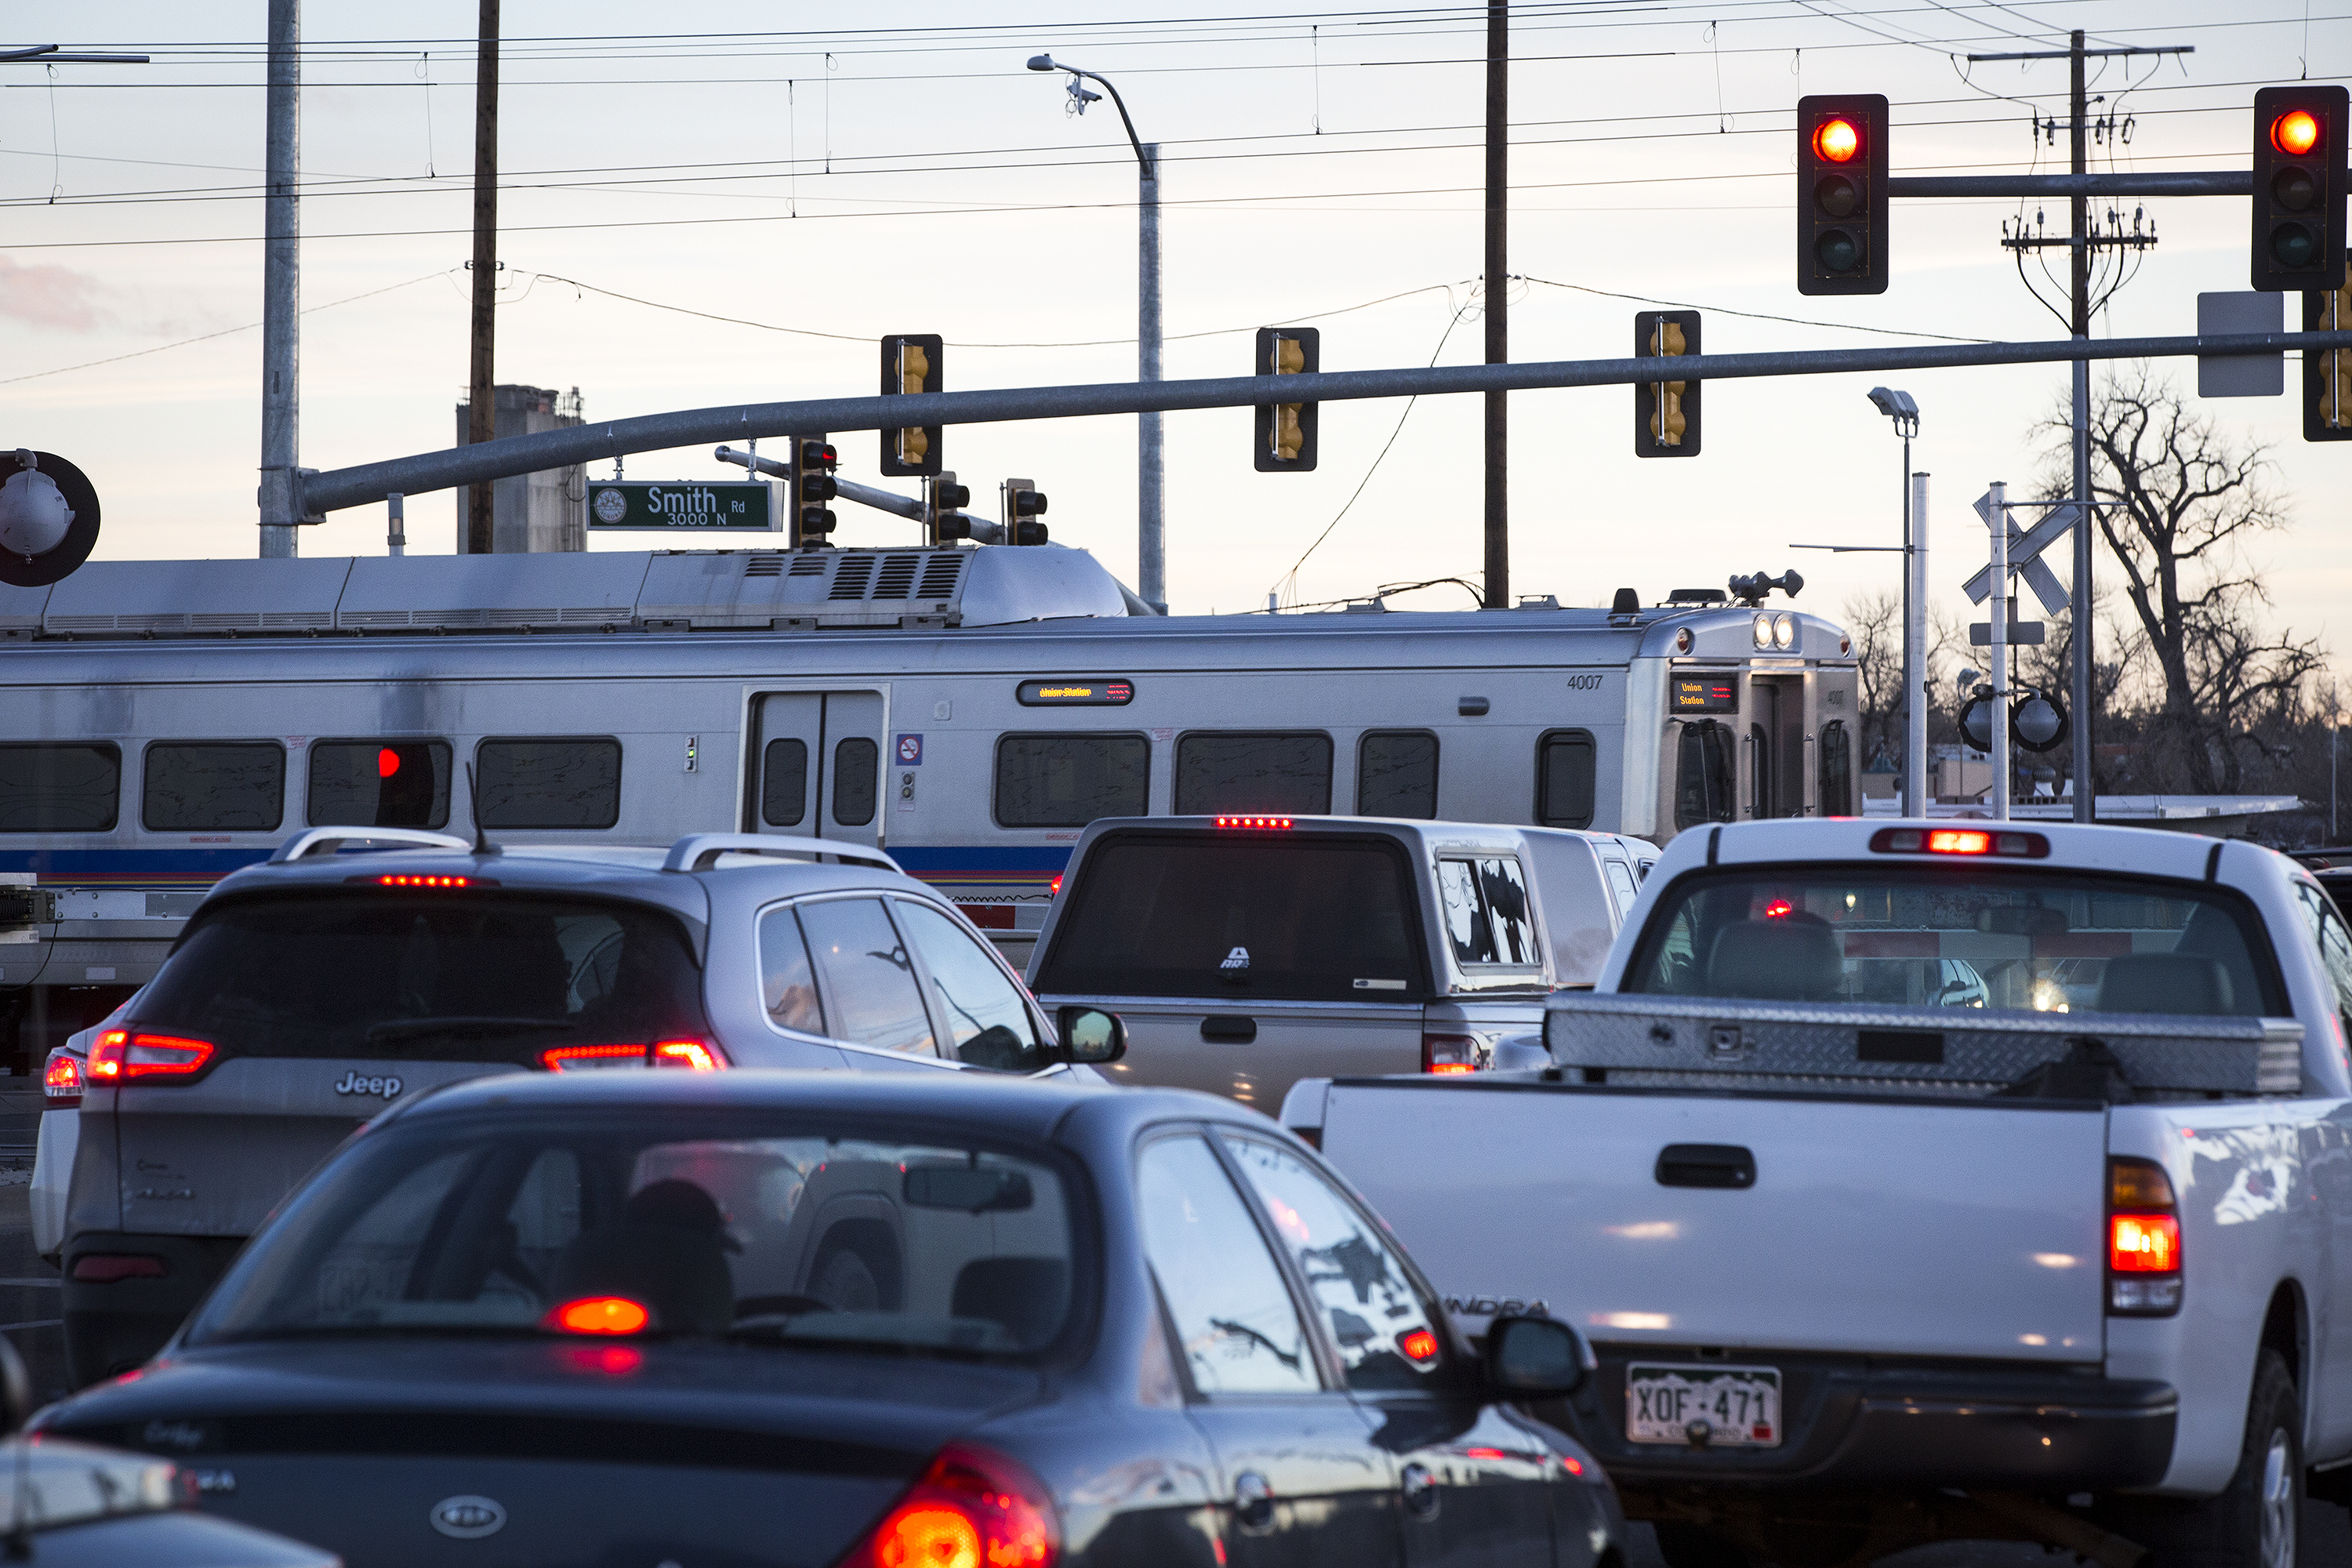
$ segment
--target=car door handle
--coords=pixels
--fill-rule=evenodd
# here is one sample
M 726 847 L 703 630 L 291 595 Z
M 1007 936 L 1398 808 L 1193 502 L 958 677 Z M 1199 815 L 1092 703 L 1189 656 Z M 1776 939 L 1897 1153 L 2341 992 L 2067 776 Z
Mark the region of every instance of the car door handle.
M 1255 1019 L 1245 1016 L 1211 1015 L 1202 1017 L 1199 1032 L 1202 1040 L 1222 1043 L 1253 1043 L 1256 1037 L 1257 1028 Z
M 1243 1531 L 1255 1533 L 1271 1530 L 1275 1521 L 1275 1492 L 1270 1483 L 1260 1472 L 1245 1471 L 1235 1481 L 1234 1510 L 1236 1521 Z
M 1666 1145 L 1660 1152 L 1654 1169 L 1654 1178 L 1660 1185 L 1695 1188 L 1743 1189 L 1752 1186 L 1756 1179 L 1756 1163 L 1752 1152 L 1744 1146 L 1693 1143 Z
M 1404 1465 L 1401 1476 L 1401 1489 L 1404 1510 L 1413 1518 L 1423 1520 L 1434 1518 L 1438 1510 L 1440 1493 L 1435 1476 L 1425 1465 L 1416 1461 Z

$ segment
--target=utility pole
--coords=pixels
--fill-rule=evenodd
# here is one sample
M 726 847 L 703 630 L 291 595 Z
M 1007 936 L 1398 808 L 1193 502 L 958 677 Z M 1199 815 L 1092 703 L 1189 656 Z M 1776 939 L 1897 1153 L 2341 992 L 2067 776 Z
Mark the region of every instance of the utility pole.
M 499 46 L 499 0 L 479 0 L 477 88 L 477 122 L 469 368 L 468 444 L 495 438 L 494 347 L 497 227 Z M 493 552 L 493 486 L 479 482 L 469 488 L 465 552 L 487 554 Z
M 1139 268 L 1139 380 L 1148 383 L 1162 379 L 1162 337 L 1160 248 L 1159 143 L 1140 144 Z M 1139 595 L 1162 616 L 1168 610 L 1164 577 L 1164 452 L 1161 412 L 1147 411 L 1139 416 Z
M 2072 492 L 2078 508 L 2073 545 L 2071 702 L 2073 720 L 2073 820 L 2085 824 L 2095 821 L 2095 711 L 2093 702 L 2093 513 L 2089 471 L 2088 425 L 2090 399 L 2088 361 L 2077 360 L 2072 364 Z M 2078 190 L 2070 200 L 2071 336 L 2080 341 L 2088 337 L 2090 258 L 2087 196 Z M 2084 33 L 2078 29 L 2070 35 L 2071 113 L 2071 172 L 2079 177 L 2086 173 L 2086 104 Z
M 2008 542 L 2010 522 L 2005 484 L 1996 480 L 1990 488 L 1990 576 L 1989 661 L 1991 685 L 1989 722 L 1992 785 L 1991 816 L 1998 822 L 2011 818 L 2012 784 L 2010 737 L 2010 694 L 2007 612 L 2013 588 L 2011 581 Z
M 1507 226 L 1507 4 L 1493 3 L 1487 7 L 1486 114 L 1484 296 L 1486 363 L 1496 365 L 1508 363 Z M 1507 393 L 1491 390 L 1484 395 L 1484 604 L 1488 608 L 1508 608 Z
M 268 23 L 263 377 L 259 514 L 259 556 L 288 559 L 297 555 L 299 518 L 295 494 L 299 446 L 299 0 L 268 0 Z
M 1931 689 L 1927 668 L 1928 577 L 1928 473 L 1909 473 L 1910 492 L 1906 521 L 1905 606 L 1905 712 L 1903 815 L 1916 819 L 1925 818 L 1931 800 L 1927 788 L 1927 721 Z

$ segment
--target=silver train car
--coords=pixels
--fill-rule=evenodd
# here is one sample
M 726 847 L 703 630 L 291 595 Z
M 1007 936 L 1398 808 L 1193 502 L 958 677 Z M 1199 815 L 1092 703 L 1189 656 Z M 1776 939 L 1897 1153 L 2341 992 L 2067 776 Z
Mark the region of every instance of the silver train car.
M 1690 601 L 1616 612 L 1529 603 L 1513 610 L 1156 618 L 1082 550 L 961 547 L 91 563 L 50 589 L 0 589 L 0 1065 L 22 1075 L 149 979 L 205 888 L 305 825 L 425 826 L 515 845 L 586 837 L 661 847 L 691 831 L 771 831 L 879 846 L 956 900 L 1020 963 L 1084 825 L 1100 816 L 1339 813 L 1599 828 L 1664 840 L 1694 822 L 1856 811 L 1860 765 L 1855 662 L 1840 626 L 1790 609 Z

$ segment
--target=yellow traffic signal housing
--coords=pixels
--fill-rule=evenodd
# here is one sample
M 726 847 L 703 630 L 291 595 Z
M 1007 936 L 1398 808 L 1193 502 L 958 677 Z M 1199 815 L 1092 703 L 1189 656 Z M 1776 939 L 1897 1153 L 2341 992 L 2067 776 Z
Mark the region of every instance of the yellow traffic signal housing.
M 935 393 L 941 390 L 942 339 L 935 334 L 893 334 L 881 339 L 881 392 L 885 396 Z M 886 429 L 881 432 L 881 473 L 898 476 L 938 476 L 942 470 L 941 426 L 927 426 Z
M 1311 471 L 1316 466 L 1318 455 L 1318 403 L 1307 401 L 1256 405 L 1254 435 L 1254 467 L 1261 472 Z M 1319 330 L 1262 328 L 1256 332 L 1254 374 L 1275 376 L 1317 374 L 1319 369 Z
M 2352 349 L 2304 353 L 2304 435 L 2307 442 L 2352 440 Z M 2307 331 L 2352 331 L 2352 257 L 2347 257 L 2347 284 L 2331 290 L 2305 292 L 2304 329 Z
M 1700 447 L 1700 382 L 1687 378 L 1635 383 L 1635 452 L 1641 458 L 1696 457 Z M 1635 357 L 1670 359 L 1701 353 L 1699 311 L 1643 311 L 1635 319 Z

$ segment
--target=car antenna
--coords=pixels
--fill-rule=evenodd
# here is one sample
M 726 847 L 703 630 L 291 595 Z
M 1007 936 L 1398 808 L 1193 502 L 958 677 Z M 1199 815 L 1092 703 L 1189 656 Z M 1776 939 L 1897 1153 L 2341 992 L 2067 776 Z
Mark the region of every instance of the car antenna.
M 469 761 L 466 765 L 468 788 L 469 806 L 474 830 L 473 855 L 485 857 L 499 855 L 500 850 L 488 840 L 481 815 L 478 782 L 474 764 Z

